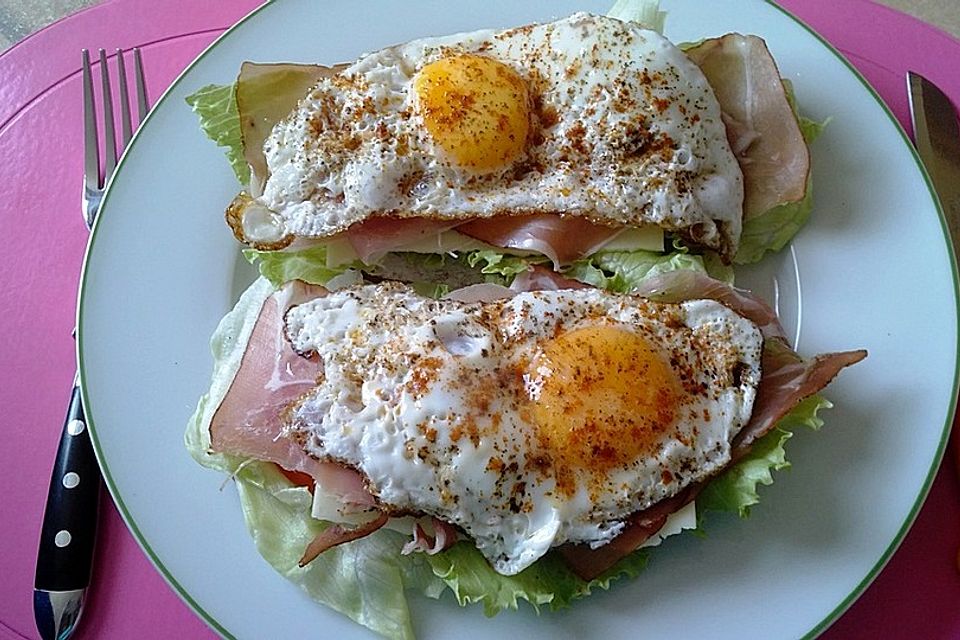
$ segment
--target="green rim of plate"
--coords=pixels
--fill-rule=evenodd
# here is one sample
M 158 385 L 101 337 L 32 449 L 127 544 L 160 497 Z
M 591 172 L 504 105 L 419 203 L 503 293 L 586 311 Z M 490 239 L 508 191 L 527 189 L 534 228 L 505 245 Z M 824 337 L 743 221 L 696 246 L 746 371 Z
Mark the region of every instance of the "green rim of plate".
M 894 538 L 872 568 L 856 587 L 817 625 L 803 636 L 804 640 L 815 638 L 822 633 L 854 603 L 879 574 L 902 542 L 917 516 L 932 486 L 944 454 L 956 412 L 958 391 L 960 383 L 960 359 L 955 364 L 951 397 L 945 422 L 938 447 L 921 489 L 914 504 Z M 954 303 L 958 319 L 960 319 L 960 276 L 946 217 L 929 175 L 917 151 L 906 132 L 886 103 L 860 72 L 830 43 L 803 21 L 779 5 L 773 0 L 764 0 L 770 5 L 800 26 L 816 39 L 839 60 L 866 89 L 882 109 L 898 132 L 904 144 L 909 150 L 920 171 L 939 216 L 943 238 L 949 257 L 953 283 Z M 960 323 L 958 323 L 955 338 L 960 347 Z
M 169 571 L 151 547 L 127 508 L 113 479 L 101 448 L 85 382 L 83 353 L 84 336 L 82 319 L 89 262 L 100 226 L 99 218 L 92 230 L 83 264 L 77 315 L 77 350 L 80 373 L 81 394 L 87 411 L 87 422 L 93 445 L 105 482 L 122 518 L 142 549 L 167 582 L 187 605 L 213 629 L 224 638 L 235 640 L 234 636 L 215 618 L 201 607 Z M 914 504 L 894 538 L 872 568 L 856 587 L 828 614 L 812 629 L 803 636 L 804 640 L 814 638 L 824 631 L 857 600 L 885 566 L 905 537 L 920 510 L 933 483 L 947 444 L 957 405 L 958 386 L 960 382 L 960 360 L 955 365 L 951 396 L 947 417 L 933 461 Z M 885 102 L 857 69 L 832 45 L 808 25 L 772 0 L 763 0 L 768 4 L 808 32 L 838 59 L 860 82 L 883 110 L 909 150 L 923 177 L 929 193 L 939 215 L 944 241 L 950 257 L 956 313 L 960 319 L 960 277 L 946 219 L 929 176 L 917 152 L 907 134 Z M 157 101 L 141 127 L 145 127 L 154 113 L 191 71 L 201 61 L 236 30 L 272 4 L 274 0 L 269 0 L 226 30 L 183 70 Z M 110 187 L 124 169 L 127 152 L 139 141 L 139 133 L 134 136 L 120 160 L 106 190 L 101 207 L 107 205 L 111 192 Z M 960 345 L 960 323 L 958 323 L 957 344 Z

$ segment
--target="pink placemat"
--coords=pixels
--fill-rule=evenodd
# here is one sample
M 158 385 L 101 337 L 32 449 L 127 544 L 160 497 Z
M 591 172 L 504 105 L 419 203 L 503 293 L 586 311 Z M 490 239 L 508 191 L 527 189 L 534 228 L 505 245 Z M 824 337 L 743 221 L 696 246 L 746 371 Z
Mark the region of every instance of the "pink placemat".
M 0 357 L 5 376 L 0 392 L 6 438 L 0 450 L 0 465 L 8 479 L 0 511 L 0 639 L 35 638 L 31 599 L 35 549 L 53 454 L 73 373 L 74 344 L 69 334 L 74 322 L 74 301 L 86 235 L 78 211 L 81 177 L 79 48 L 143 47 L 151 94 L 154 99 L 211 40 L 257 5 L 258 1 L 200 2 L 193 0 L 113 0 L 58 22 L 0 56 L 0 184 L 16 186 L 0 203 L 0 233 L 7 253 L 0 281 Z M 899 550 L 865 593 L 822 637 L 831 640 L 851 638 L 960 638 L 960 577 L 955 562 L 960 536 L 960 493 L 955 456 L 950 454 L 940 470 L 927 501 Z M 943 32 L 867 0 L 784 0 L 780 3 L 837 46 L 870 81 L 906 126 L 909 117 L 903 75 L 908 68 L 928 75 L 960 103 L 960 43 Z M 212 638 L 216 635 L 186 607 L 147 560 L 106 498 L 101 520 L 96 579 L 77 639 L 166 638 Z
M 15 185 L 0 203 L 0 233 L 9 248 L 0 276 L 0 364 L 5 375 L 0 388 L 5 444 L 0 449 L 0 466 L 9 477 L 0 505 L 0 639 L 37 638 L 32 613 L 32 589 L 35 553 L 53 458 L 73 376 L 74 344 L 70 335 L 75 321 L 75 297 L 87 234 L 79 214 L 81 179 L 80 49 L 142 47 L 151 99 L 155 100 L 188 63 L 229 26 L 260 3 L 255 0 L 206 1 L 188 0 L 113 0 L 67 18 L 20 43 L 0 57 L 0 185 Z M 212 638 L 216 636 L 188 609 L 147 560 L 105 494 L 98 538 L 96 578 L 80 629 L 75 636 L 79 640 L 145 638 Z

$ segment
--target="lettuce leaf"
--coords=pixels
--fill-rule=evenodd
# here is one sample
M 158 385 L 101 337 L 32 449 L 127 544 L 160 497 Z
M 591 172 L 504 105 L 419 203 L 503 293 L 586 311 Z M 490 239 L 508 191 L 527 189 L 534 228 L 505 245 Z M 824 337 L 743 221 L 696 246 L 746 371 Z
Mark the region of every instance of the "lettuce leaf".
M 468 266 L 479 269 L 482 274 L 499 276 L 504 280 L 503 284 L 509 284 L 515 276 L 527 271 L 535 264 L 542 264 L 550 261 L 546 257 L 538 256 L 523 257 L 511 255 L 492 250 L 475 250 L 464 255 L 463 259 Z
M 737 513 L 742 517 L 747 517 L 751 507 L 759 502 L 757 484 L 768 485 L 773 483 L 772 471 L 788 468 L 790 464 L 786 459 L 785 444 L 793 435 L 794 428 L 804 425 L 817 431 L 824 423 L 818 416 L 819 410 L 832 407 L 831 403 L 820 395 L 813 395 L 803 400 L 779 422 L 776 428 L 755 442 L 749 454 L 708 484 L 696 499 L 698 514 L 702 516 L 704 511 L 724 511 Z
M 239 182 L 245 185 L 250 182 L 250 169 L 244 157 L 244 152 L 240 118 L 236 96 L 236 85 L 211 85 L 203 87 L 185 98 L 186 102 L 198 116 L 201 128 L 205 134 L 219 146 L 224 148 L 228 160 Z
M 462 541 L 442 553 L 426 558 L 437 578 L 441 579 L 452 592 L 461 606 L 482 602 L 486 616 L 493 616 L 507 609 L 517 610 L 519 600 L 526 600 L 539 613 L 541 605 L 548 605 L 552 611 L 568 607 L 573 600 L 588 595 L 594 589 L 608 589 L 615 579 L 626 576 L 635 577 L 645 568 L 649 554 L 645 549 L 630 555 L 599 577 L 591 581 L 584 581 L 571 572 L 561 557 L 555 553 L 548 554 L 515 576 L 505 576 L 497 573 L 470 541 Z
M 449 285 L 441 283 L 427 282 L 414 282 L 410 285 L 418 295 L 435 299 L 439 299 L 448 294 L 451 290 Z
M 380 264 L 370 265 L 357 261 L 329 267 L 327 245 L 319 244 L 299 251 L 262 251 L 247 249 L 243 252 L 248 261 L 257 265 L 261 275 L 277 287 L 290 280 L 297 279 L 310 283 L 322 285 L 349 269 L 358 269 L 374 275 L 410 282 L 417 292 L 430 297 L 439 297 L 460 286 L 482 282 L 494 282 L 498 284 L 509 285 L 517 274 L 527 271 L 532 265 L 550 262 L 543 256 L 517 256 L 490 250 L 478 250 L 456 254 L 446 254 L 402 252 L 386 254 Z
M 509 286 L 517 275 L 529 270 L 532 265 L 550 262 L 544 256 L 518 256 L 485 249 L 462 252 L 438 254 L 403 252 L 387 254 L 379 265 L 364 265 L 361 269 L 378 276 L 411 282 L 416 292 L 429 297 L 438 298 L 460 287 L 486 282 Z
M 318 245 L 297 251 L 260 251 L 248 248 L 242 252 L 249 262 L 258 266 L 260 275 L 270 281 L 274 287 L 279 287 L 285 282 L 296 279 L 312 284 L 323 285 L 333 278 L 352 268 L 360 268 L 359 264 L 346 264 L 331 268 L 327 267 L 327 249 L 325 245 Z
M 237 484 L 246 524 L 260 553 L 279 573 L 305 590 L 313 599 L 329 606 L 376 632 L 389 638 L 412 640 L 414 636 L 405 591 L 413 586 L 437 598 L 444 586 L 430 570 L 423 557 L 403 556 L 401 550 L 408 537 L 398 532 L 384 529 L 353 543 L 334 547 L 303 568 L 298 566 L 299 558 L 307 544 L 328 525 L 310 517 L 311 494 L 303 487 L 292 487 L 273 464 L 256 463 L 246 466 L 238 472 Z
M 627 293 L 636 289 L 643 280 L 672 270 L 686 269 L 707 273 L 702 257 L 682 251 L 675 251 L 668 254 L 639 250 L 626 252 L 610 252 L 602 251 L 576 262 L 564 271 L 564 275 L 596 287 L 619 293 Z
M 664 26 L 667 12 L 659 10 L 660 0 L 617 0 L 612 8 L 608 11 L 607 16 L 626 22 L 636 22 L 663 35 Z
M 380 265 L 367 265 L 356 261 L 334 267 L 328 266 L 326 245 L 317 245 L 298 251 L 260 251 L 246 248 L 243 253 L 250 262 L 257 265 L 261 275 L 277 287 L 290 280 L 297 279 L 314 284 L 322 284 L 350 269 L 358 269 L 378 276 L 410 282 L 419 293 L 437 298 L 459 287 L 482 282 L 489 282 L 509 286 L 515 277 L 537 265 L 548 263 L 549 259 L 541 255 L 519 256 L 492 250 L 478 250 L 455 254 L 437 254 L 401 252 L 386 255 Z M 635 289 L 642 280 L 668 271 L 689 269 L 710 274 L 717 279 L 732 283 L 732 268 L 722 264 L 715 255 L 693 255 L 680 246 L 668 255 L 645 250 L 627 251 L 602 251 L 574 263 L 564 272 L 565 276 L 611 291 L 625 293 Z
M 382 529 L 367 537 L 329 550 L 305 567 L 297 566 L 306 545 L 329 524 L 310 518 L 312 496 L 306 488 L 292 486 L 273 464 L 258 461 L 245 463 L 237 458 L 220 454 L 208 454 L 194 450 L 194 458 L 199 455 L 201 464 L 233 476 L 239 495 L 244 521 L 260 555 L 280 574 L 306 591 L 312 599 L 341 613 L 385 637 L 397 640 L 415 640 L 405 590 L 413 589 L 436 599 L 446 588 L 445 583 L 435 575 L 422 554 L 404 556 L 400 553 L 409 536 L 387 529 Z
M 800 112 L 796 99 L 795 90 L 791 81 L 787 79 L 783 79 L 786 96 L 793 112 L 797 119 L 804 140 L 808 145 L 814 142 L 823 132 L 832 118 L 827 118 L 822 122 L 818 122 L 803 116 Z
M 831 119 L 828 118 L 821 122 L 818 122 L 798 114 L 798 122 L 803 138 L 808 145 L 815 141 L 825 130 Z
M 739 264 L 749 264 L 757 262 L 769 251 L 778 251 L 785 247 L 807 221 L 813 208 L 812 187 L 812 176 L 807 178 L 806 193 L 802 201 L 781 204 L 756 217 L 744 221 L 739 247 L 733 262 Z

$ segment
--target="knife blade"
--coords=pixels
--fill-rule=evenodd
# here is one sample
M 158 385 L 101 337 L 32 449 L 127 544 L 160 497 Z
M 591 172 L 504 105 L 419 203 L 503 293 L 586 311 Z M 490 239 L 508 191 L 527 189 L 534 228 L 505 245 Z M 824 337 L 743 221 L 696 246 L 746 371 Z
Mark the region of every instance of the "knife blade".
M 926 167 L 940 202 L 946 220 L 955 260 L 960 259 L 960 125 L 955 107 L 946 95 L 933 83 L 917 73 L 908 72 L 908 93 L 916 146 L 921 159 Z M 952 436 L 953 455 L 960 471 L 960 429 L 955 421 Z M 960 571 L 960 549 L 955 563 Z
M 936 85 L 917 73 L 908 72 L 908 93 L 917 150 L 929 174 L 946 219 L 955 254 L 960 255 L 960 127 L 956 109 L 950 100 Z

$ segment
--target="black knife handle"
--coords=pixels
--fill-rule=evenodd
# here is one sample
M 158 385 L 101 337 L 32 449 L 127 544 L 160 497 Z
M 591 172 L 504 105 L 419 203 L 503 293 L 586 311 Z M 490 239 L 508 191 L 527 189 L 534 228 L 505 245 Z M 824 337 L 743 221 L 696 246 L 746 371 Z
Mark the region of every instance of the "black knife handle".
M 89 584 L 93 557 L 101 482 L 100 472 L 86 426 L 79 387 L 75 383 L 72 393 L 53 469 L 41 531 L 35 578 L 35 588 L 50 591 L 63 591 L 86 588 Z

